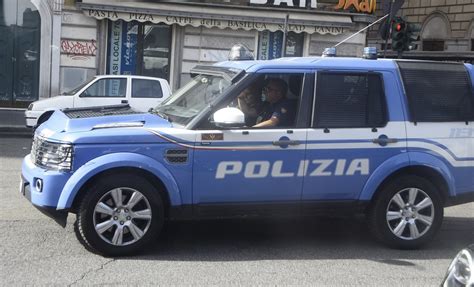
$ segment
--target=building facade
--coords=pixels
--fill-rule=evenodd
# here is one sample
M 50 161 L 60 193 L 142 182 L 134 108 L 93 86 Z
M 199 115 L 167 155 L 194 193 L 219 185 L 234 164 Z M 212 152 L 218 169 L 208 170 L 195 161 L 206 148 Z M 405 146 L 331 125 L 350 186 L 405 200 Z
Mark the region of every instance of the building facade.
M 439 60 L 454 60 L 470 62 L 474 62 L 474 0 L 410 0 L 405 2 L 397 15 L 402 17 L 410 23 L 419 24 L 421 27 L 419 44 L 416 50 L 404 53 L 404 57 L 409 58 L 413 58 Z M 379 38 L 376 27 L 368 33 L 368 42 L 383 50 L 385 41 Z M 379 17 L 383 15 L 382 6 L 380 4 L 376 13 Z
M 235 44 L 244 44 L 251 50 L 257 59 L 272 59 L 282 57 L 321 55 L 324 49 L 334 45 L 374 20 L 375 0 L 180 0 L 128 0 L 124 1 L 100 0 L 2 0 L 0 28 L 22 34 L 22 38 L 34 42 L 27 45 L 20 36 L 10 37 L 25 46 L 24 51 L 17 50 L 23 55 L 23 65 L 16 70 L 29 71 L 28 79 L 31 83 L 28 89 L 22 88 L 20 78 L 13 73 L 8 85 L 2 83 L 0 90 L 0 107 L 26 107 L 31 101 L 56 95 L 72 88 L 96 74 L 135 74 L 167 78 L 173 90 L 188 82 L 190 69 L 198 64 L 210 64 L 228 59 L 229 49 Z M 366 34 L 362 33 L 338 47 L 338 55 L 360 56 L 366 41 Z M 10 55 L 0 53 L 0 76 L 10 73 L 5 67 L 16 66 Z M 14 21 L 7 16 L 13 12 L 19 17 Z M 28 34 L 22 30 L 21 25 L 28 27 Z M 11 44 L 12 52 L 19 44 Z M 21 93 L 22 89 L 32 93 Z

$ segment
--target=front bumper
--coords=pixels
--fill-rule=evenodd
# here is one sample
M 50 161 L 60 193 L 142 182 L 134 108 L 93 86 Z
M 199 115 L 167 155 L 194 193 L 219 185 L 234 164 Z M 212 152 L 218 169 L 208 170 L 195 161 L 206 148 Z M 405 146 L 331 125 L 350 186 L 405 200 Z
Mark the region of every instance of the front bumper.
M 46 215 L 52 218 L 63 227 L 65 228 L 68 211 L 66 210 L 58 210 L 57 205 L 62 189 L 69 178 L 71 174 L 55 171 L 49 171 L 36 166 L 31 160 L 30 155 L 28 155 L 23 159 L 20 189 L 21 194 L 27 198 L 33 205 Z M 42 189 L 38 190 L 35 183 L 40 179 L 42 182 Z

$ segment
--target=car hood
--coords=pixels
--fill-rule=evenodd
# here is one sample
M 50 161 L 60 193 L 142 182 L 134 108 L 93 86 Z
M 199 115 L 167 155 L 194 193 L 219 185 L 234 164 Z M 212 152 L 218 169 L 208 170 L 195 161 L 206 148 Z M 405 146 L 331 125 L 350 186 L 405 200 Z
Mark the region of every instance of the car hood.
M 73 103 L 74 97 L 72 96 L 68 96 L 60 95 L 58 96 L 40 100 L 33 102 L 33 110 L 41 110 L 39 111 L 46 110 L 47 110 L 69 108 L 73 107 Z
M 37 129 L 35 134 L 49 139 L 63 142 L 84 143 L 125 143 L 130 141 L 137 142 L 147 142 L 150 134 L 149 130 L 164 127 L 168 128 L 172 126 L 170 122 L 156 115 L 149 113 L 141 113 L 134 110 L 127 106 L 108 106 L 89 109 L 74 109 L 56 110 L 48 121 L 43 124 Z

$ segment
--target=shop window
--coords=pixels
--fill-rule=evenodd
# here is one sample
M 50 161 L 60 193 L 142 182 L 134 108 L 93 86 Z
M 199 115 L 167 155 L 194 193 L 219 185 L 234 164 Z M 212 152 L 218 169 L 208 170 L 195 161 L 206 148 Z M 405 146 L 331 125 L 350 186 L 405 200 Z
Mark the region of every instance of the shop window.
M 169 67 L 171 43 L 171 26 L 160 24 L 150 24 L 117 20 L 119 21 L 109 21 L 108 54 L 107 73 L 117 75 L 142 75 L 163 78 L 169 81 Z
M 267 60 L 279 58 L 284 57 L 301 57 L 303 54 L 304 33 L 287 32 L 285 52 L 283 55 L 283 40 L 284 36 L 283 32 L 279 31 L 275 32 L 264 31 L 259 33 L 258 53 L 257 58 L 261 60 Z
M 423 51 L 444 51 L 444 46 L 445 42 L 441 40 L 423 40 Z

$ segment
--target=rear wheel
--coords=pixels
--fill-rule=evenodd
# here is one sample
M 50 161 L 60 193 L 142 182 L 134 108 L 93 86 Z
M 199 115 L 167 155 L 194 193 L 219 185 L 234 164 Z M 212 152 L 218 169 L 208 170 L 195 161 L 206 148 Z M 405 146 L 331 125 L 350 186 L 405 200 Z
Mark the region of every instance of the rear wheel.
M 412 249 L 417 248 L 431 240 L 439 229 L 441 225 L 443 217 L 443 205 L 439 190 L 429 181 L 421 177 L 409 175 L 397 178 L 382 188 L 379 194 L 373 203 L 369 213 L 369 222 L 371 231 L 379 240 L 392 247 L 406 249 Z
M 164 213 L 163 203 L 159 194 L 153 185 L 140 176 L 132 174 L 116 174 L 116 175 L 99 178 L 81 202 L 77 218 L 78 231 L 83 239 L 85 244 L 102 254 L 112 256 L 120 256 L 132 254 L 142 249 L 156 238 L 163 225 Z

